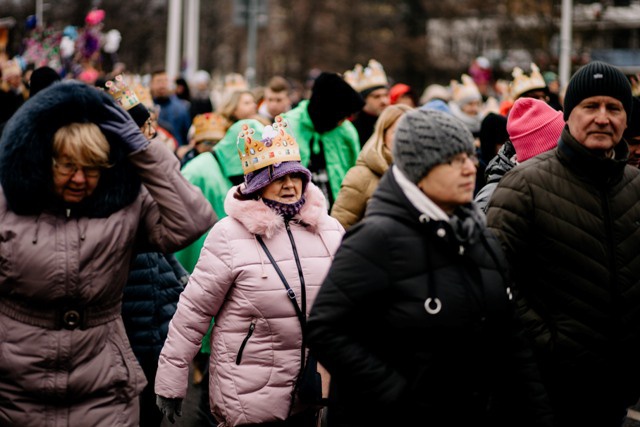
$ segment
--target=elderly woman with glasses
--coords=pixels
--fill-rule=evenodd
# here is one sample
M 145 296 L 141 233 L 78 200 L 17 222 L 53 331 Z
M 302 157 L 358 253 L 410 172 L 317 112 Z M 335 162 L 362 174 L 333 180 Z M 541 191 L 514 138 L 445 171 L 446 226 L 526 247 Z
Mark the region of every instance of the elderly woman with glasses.
M 534 361 L 516 314 L 500 245 L 485 227 L 483 216 L 472 202 L 476 171 L 472 134 L 460 120 L 448 114 L 434 110 L 413 110 L 401 117 L 394 137 L 393 152 L 394 164 L 382 178 L 362 221 L 350 228 L 339 249 L 312 307 L 307 326 L 309 348 L 331 375 L 327 426 L 430 426 L 434 427 L 481 426 L 551 426 L 550 409 Z
M 147 383 L 132 351 L 121 318 L 122 295 L 134 250 L 149 248 L 169 253 L 186 246 L 211 227 L 215 219 L 212 209 L 200 192 L 180 175 L 178 159 L 158 141 L 146 139 L 132 118 L 106 93 L 78 82 L 56 83 L 27 101 L 8 122 L 0 143 L 0 426 L 58 425 L 135 426 L 139 424 L 138 395 Z

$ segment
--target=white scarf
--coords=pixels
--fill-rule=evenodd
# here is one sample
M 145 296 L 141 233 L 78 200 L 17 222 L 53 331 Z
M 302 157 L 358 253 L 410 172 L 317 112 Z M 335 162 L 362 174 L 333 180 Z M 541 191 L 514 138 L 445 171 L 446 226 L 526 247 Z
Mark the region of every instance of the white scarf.
M 449 221 L 450 217 L 437 205 L 415 184 L 407 178 L 397 166 L 393 165 L 392 167 L 392 171 L 397 182 L 405 195 L 416 209 L 433 220 Z

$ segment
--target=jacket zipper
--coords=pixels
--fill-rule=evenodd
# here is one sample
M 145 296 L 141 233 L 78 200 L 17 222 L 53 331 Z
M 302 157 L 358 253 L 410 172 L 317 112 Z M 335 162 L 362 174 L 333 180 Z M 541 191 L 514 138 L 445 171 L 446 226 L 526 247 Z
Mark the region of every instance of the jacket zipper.
M 618 270 L 616 266 L 615 255 L 615 247 L 613 227 L 611 216 L 611 211 L 607 191 L 603 189 L 601 193 L 603 197 L 603 213 L 606 229 L 606 238 L 608 253 L 608 257 L 610 276 L 610 285 L 611 303 L 612 305 L 610 313 L 612 317 L 612 322 L 611 327 L 614 332 L 618 326 L 613 323 L 620 318 L 615 314 L 619 312 L 620 302 L 620 291 L 618 285 Z
M 236 359 L 236 365 L 238 365 L 241 363 L 242 355 L 244 349 L 249 339 L 252 335 L 254 331 L 255 327 L 255 321 L 252 321 L 249 327 L 249 329 L 238 351 L 238 353 Z

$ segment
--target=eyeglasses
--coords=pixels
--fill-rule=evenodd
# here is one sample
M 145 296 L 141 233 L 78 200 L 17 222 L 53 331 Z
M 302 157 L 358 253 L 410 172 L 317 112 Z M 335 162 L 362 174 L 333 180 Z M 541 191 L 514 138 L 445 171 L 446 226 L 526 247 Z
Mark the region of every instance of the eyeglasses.
M 52 159 L 54 168 L 63 176 L 72 176 L 76 174 L 78 170 L 82 170 L 83 174 L 88 178 L 96 178 L 100 176 L 102 168 L 94 166 L 78 166 L 77 164 L 69 162 L 60 163 L 54 158 Z
M 157 135 L 158 133 L 156 129 L 154 120 L 150 117 L 145 122 L 141 127 L 141 130 L 144 135 L 149 139 L 154 139 Z
M 469 155 L 465 153 L 461 153 L 450 158 L 449 160 L 445 161 L 445 163 L 457 169 L 462 169 L 465 165 L 468 160 L 470 160 L 476 168 L 479 164 L 479 158 L 474 154 Z

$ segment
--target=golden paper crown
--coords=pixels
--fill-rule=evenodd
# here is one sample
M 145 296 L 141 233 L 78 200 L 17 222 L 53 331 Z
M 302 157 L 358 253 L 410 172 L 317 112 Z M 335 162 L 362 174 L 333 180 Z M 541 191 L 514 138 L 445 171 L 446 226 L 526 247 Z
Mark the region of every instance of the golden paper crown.
M 474 100 L 481 100 L 482 96 L 477 86 L 471 77 L 464 73 L 461 77 L 461 83 L 454 80 L 451 81 L 452 100 L 460 105 L 463 105 Z
M 281 163 L 287 161 L 301 161 L 299 146 L 293 137 L 287 131 L 288 123 L 280 116 L 276 116 L 273 125 L 266 126 L 262 132 L 262 140 L 254 139 L 255 130 L 251 128 L 247 125 L 243 125 L 237 139 L 237 146 L 243 171 L 245 175 L 249 173 L 277 163 Z M 240 142 L 244 142 L 244 148 L 240 147 Z
M 388 86 L 388 82 L 386 74 L 381 64 L 374 59 L 370 59 L 366 68 L 363 68 L 360 64 L 356 64 L 353 70 L 346 71 L 343 76 L 344 80 L 352 86 L 357 92 L 362 92 L 375 87 Z
M 193 123 L 195 131 L 193 139 L 196 142 L 207 140 L 212 140 L 216 142 L 223 138 L 227 129 L 227 120 L 218 114 L 214 113 L 205 113 L 194 116 Z
M 249 90 L 249 85 L 246 79 L 241 74 L 237 73 L 230 73 L 225 76 L 224 81 L 224 90 L 228 93 L 241 90 Z
M 1 68 L 2 74 L 2 78 L 6 80 L 7 79 L 14 76 L 18 76 L 22 75 L 22 70 L 20 65 L 17 60 L 8 60 L 2 64 Z
M 512 72 L 513 80 L 510 85 L 510 93 L 513 100 L 515 100 L 526 92 L 533 90 L 546 88 L 546 83 L 538 67 L 533 63 L 531 63 L 531 73 L 529 77 L 524 74 L 523 70 L 518 67 L 515 67 Z
M 141 103 L 135 91 L 129 88 L 122 75 L 115 76 L 114 80 L 110 80 L 105 83 L 106 90 L 115 100 L 120 106 L 126 110 L 128 110 Z
M 141 104 L 144 105 L 147 109 L 152 110 L 154 107 L 154 103 L 149 88 L 144 86 L 140 83 L 134 84 L 134 91 L 138 98 Z

